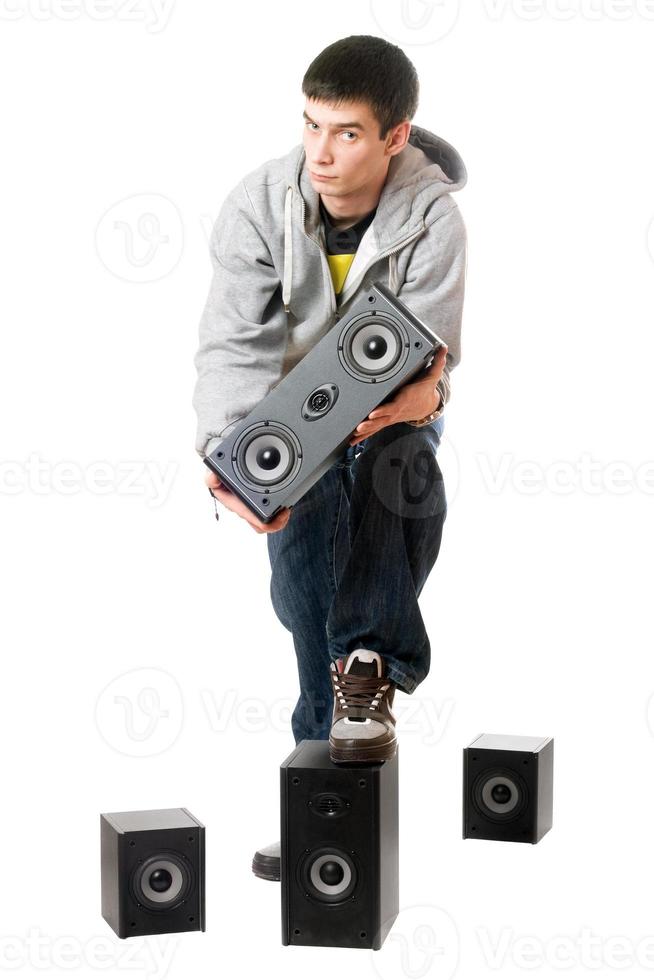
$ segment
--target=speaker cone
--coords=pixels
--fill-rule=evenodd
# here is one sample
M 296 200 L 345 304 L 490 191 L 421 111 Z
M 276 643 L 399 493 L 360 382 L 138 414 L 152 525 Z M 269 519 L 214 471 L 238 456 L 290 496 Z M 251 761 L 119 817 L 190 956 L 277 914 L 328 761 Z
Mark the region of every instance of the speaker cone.
M 234 445 L 232 458 L 239 477 L 245 485 L 255 490 L 279 490 L 293 480 L 301 464 L 301 448 L 296 436 L 283 423 L 258 422 L 244 431 Z
M 526 806 L 528 797 L 527 790 L 523 780 L 515 772 L 508 770 L 495 770 L 482 772 L 476 779 L 472 789 L 472 797 L 477 810 L 489 819 L 499 821 L 514 820 L 522 813 Z
M 399 321 L 386 313 L 369 311 L 350 320 L 339 339 L 339 354 L 342 364 L 349 373 L 360 380 L 369 381 L 381 381 L 393 376 L 400 368 L 408 355 L 408 337 L 406 331 Z
M 192 872 L 190 866 L 182 856 L 167 851 L 150 857 L 138 865 L 133 874 L 133 889 L 138 902 L 147 908 L 154 911 L 170 909 L 182 902 L 189 893 L 192 881 Z
M 358 878 L 357 871 L 351 855 L 337 847 L 326 846 L 312 851 L 304 857 L 301 868 L 300 877 L 303 890 L 317 900 L 327 903 L 338 903 L 350 898 L 356 886 Z

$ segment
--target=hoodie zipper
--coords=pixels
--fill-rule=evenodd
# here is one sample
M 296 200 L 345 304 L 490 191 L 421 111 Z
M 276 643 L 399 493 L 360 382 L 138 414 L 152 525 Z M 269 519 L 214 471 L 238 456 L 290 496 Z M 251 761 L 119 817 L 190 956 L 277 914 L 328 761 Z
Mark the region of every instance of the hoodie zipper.
M 304 199 L 300 193 L 302 213 L 302 229 L 305 236 L 316 244 L 320 250 L 322 263 L 324 272 L 326 266 L 327 277 L 330 287 L 330 306 L 332 316 L 335 316 L 337 308 L 335 292 L 327 258 L 325 253 L 319 240 L 307 233 L 305 227 L 305 213 L 306 205 Z
M 331 312 L 338 320 L 336 302 L 336 298 L 331 275 L 326 255 L 320 242 L 306 231 L 304 222 L 305 216 L 306 204 L 302 195 L 300 195 L 302 214 L 302 228 L 305 236 L 319 247 L 324 271 L 326 266 L 327 277 L 330 284 L 330 294 Z M 377 254 L 364 268 L 360 274 L 356 289 L 361 284 L 369 268 L 377 262 L 393 254 L 420 235 L 427 229 L 425 225 L 417 231 L 411 234 L 387 251 Z
M 395 253 L 419 236 L 427 229 L 424 225 L 422 228 L 408 236 L 391 248 L 384 252 L 379 253 L 371 259 L 371 260 L 359 275 L 359 279 L 355 288 L 350 287 L 352 290 L 352 295 L 360 285 L 371 266 L 383 259 Z

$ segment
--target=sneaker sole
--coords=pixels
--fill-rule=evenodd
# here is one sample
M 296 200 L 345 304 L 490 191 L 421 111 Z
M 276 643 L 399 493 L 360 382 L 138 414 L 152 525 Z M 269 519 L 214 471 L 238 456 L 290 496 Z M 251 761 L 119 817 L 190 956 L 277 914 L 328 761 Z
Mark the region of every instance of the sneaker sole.
M 397 747 L 397 740 L 383 746 L 355 747 L 338 747 L 329 742 L 329 748 L 330 758 L 332 762 L 372 762 L 377 761 L 381 762 L 390 760 L 394 757 Z
M 258 861 L 255 858 L 252 862 L 252 871 L 254 875 L 265 880 L 277 881 L 281 881 L 280 866 L 280 861 L 276 860 Z

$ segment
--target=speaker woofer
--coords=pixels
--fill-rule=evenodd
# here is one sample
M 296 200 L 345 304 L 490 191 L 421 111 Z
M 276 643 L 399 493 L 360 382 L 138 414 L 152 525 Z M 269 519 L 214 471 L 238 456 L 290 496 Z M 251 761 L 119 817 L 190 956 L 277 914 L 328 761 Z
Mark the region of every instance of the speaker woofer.
M 190 866 L 182 856 L 169 852 L 163 852 L 150 856 L 134 870 L 132 883 L 135 896 L 140 904 L 153 911 L 169 910 L 183 902 L 190 892 L 193 878 Z
M 398 320 L 383 312 L 368 311 L 350 320 L 339 338 L 339 356 L 344 367 L 351 375 L 360 380 L 371 382 L 384 381 L 396 374 L 407 358 L 409 340 L 406 330 Z
M 300 466 L 302 456 L 300 443 L 292 431 L 283 424 L 274 422 L 258 422 L 244 431 L 234 446 L 232 458 L 234 466 L 242 482 L 251 489 L 256 490 L 279 491 L 294 479 Z
M 504 769 L 484 770 L 477 778 L 472 788 L 472 796 L 473 802 L 478 811 L 488 819 L 496 821 L 513 821 L 525 810 L 528 800 L 528 793 L 525 783 L 517 773 Z
M 304 891 L 317 900 L 330 904 L 340 903 L 349 899 L 354 891 L 358 880 L 357 870 L 351 855 L 336 846 L 325 846 L 314 850 L 304 856 L 300 871 L 300 882 Z

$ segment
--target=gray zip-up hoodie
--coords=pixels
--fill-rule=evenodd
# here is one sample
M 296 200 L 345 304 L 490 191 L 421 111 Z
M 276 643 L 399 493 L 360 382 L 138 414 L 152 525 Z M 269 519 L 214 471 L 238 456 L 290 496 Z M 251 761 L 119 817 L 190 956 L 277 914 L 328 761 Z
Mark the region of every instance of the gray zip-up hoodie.
M 195 449 L 202 456 L 211 452 L 241 418 L 245 417 L 324 335 L 368 283 L 380 278 L 421 319 L 449 345 L 443 380 L 443 404 L 450 399 L 449 371 L 460 361 L 460 339 L 466 265 L 466 228 L 452 193 L 464 187 L 468 175 L 457 149 L 426 129 L 413 125 L 407 146 L 391 159 L 375 216 L 361 240 L 339 297 L 335 295 L 327 259 L 318 196 L 310 181 L 302 143 L 294 147 L 287 155 L 267 161 L 244 177 L 227 195 L 214 225 L 209 246 L 214 273 L 199 329 L 199 346 L 195 359 L 197 378 L 193 399 L 198 421 Z

